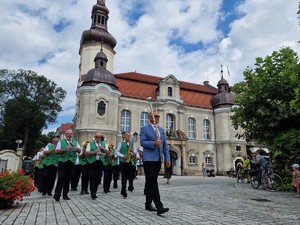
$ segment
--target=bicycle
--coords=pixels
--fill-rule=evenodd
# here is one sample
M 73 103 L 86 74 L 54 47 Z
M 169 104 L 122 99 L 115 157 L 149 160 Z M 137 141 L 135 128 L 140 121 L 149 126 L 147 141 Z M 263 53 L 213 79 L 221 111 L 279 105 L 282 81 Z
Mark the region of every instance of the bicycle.
M 252 187 L 257 190 L 259 186 L 262 185 L 265 190 L 276 192 L 274 191 L 279 191 L 282 189 L 283 185 L 283 181 L 281 177 L 277 174 L 269 170 L 262 175 L 259 174 L 261 174 L 261 170 L 257 171 L 256 170 L 256 174 L 252 174 L 250 182 Z
M 237 182 L 238 184 L 240 180 L 243 184 L 245 181 L 245 180 L 247 177 L 246 171 L 242 168 L 240 168 L 237 174 Z

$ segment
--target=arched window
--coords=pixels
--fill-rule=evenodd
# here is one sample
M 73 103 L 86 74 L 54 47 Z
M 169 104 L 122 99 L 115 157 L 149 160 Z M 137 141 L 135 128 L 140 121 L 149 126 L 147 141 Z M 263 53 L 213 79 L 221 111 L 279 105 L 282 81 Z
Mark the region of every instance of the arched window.
M 120 128 L 121 132 L 126 131 L 124 132 L 129 131 L 131 130 L 131 112 L 128 110 L 122 110 L 121 113 L 121 126 Z
M 188 159 L 189 165 L 197 165 L 198 161 L 197 163 L 198 159 L 199 153 L 193 149 L 192 149 L 188 151 Z
M 144 112 L 141 113 L 140 123 L 140 127 L 146 126 L 149 122 L 149 117 L 148 113 Z
M 189 118 L 188 119 L 188 138 L 193 139 L 195 139 L 195 135 L 196 127 L 195 129 L 196 124 L 195 119 L 191 117 Z
M 166 117 L 166 129 L 167 129 L 172 132 L 176 131 L 175 130 L 175 119 L 174 115 L 170 114 L 167 114 Z
M 173 96 L 172 93 L 172 87 L 168 87 L 168 96 L 172 97 Z
M 106 105 L 104 101 L 101 101 L 98 103 L 97 112 L 100 116 L 103 116 L 105 113 Z
M 211 131 L 210 126 L 210 121 L 206 119 L 204 119 L 203 122 L 203 134 L 204 140 L 210 140 L 211 138 L 210 131 L 211 133 L 210 129 Z
M 189 156 L 189 165 L 196 165 L 197 163 L 197 157 L 195 156 Z
M 207 156 L 206 158 L 205 156 L 205 161 L 206 165 L 213 165 L 213 158 L 209 156 Z

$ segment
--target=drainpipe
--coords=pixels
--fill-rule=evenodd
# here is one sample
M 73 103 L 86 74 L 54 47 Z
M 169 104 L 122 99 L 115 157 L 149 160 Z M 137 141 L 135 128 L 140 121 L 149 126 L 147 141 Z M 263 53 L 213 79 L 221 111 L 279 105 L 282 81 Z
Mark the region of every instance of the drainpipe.
M 215 110 L 213 107 L 214 126 L 214 135 L 215 133 L 214 137 L 215 141 L 214 140 L 215 144 L 214 149 L 215 149 L 216 157 L 216 169 L 217 171 L 216 170 L 216 175 L 219 175 L 219 165 L 218 154 L 217 147 L 217 143 L 216 136 L 217 138 L 216 131 L 216 123 L 215 114 Z

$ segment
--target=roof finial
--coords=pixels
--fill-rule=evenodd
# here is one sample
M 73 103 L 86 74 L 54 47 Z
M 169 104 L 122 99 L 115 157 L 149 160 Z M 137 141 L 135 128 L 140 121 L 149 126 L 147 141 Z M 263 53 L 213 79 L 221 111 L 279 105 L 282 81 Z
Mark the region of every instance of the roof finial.
M 221 63 L 221 79 L 223 79 L 223 67 Z
M 101 42 L 101 50 L 100 48 L 101 52 L 103 52 L 103 42 L 104 44 L 103 40 L 103 36 L 102 35 Z

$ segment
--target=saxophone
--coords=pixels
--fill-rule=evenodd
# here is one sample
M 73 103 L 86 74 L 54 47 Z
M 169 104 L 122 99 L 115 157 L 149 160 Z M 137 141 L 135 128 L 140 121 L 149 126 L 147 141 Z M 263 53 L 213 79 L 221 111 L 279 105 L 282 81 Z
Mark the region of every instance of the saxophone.
M 129 163 L 132 156 L 133 157 L 134 156 L 133 151 L 133 147 L 131 147 L 132 145 L 132 141 L 131 141 L 129 146 L 128 149 L 128 153 L 125 155 L 127 156 L 125 160 L 126 163 Z

